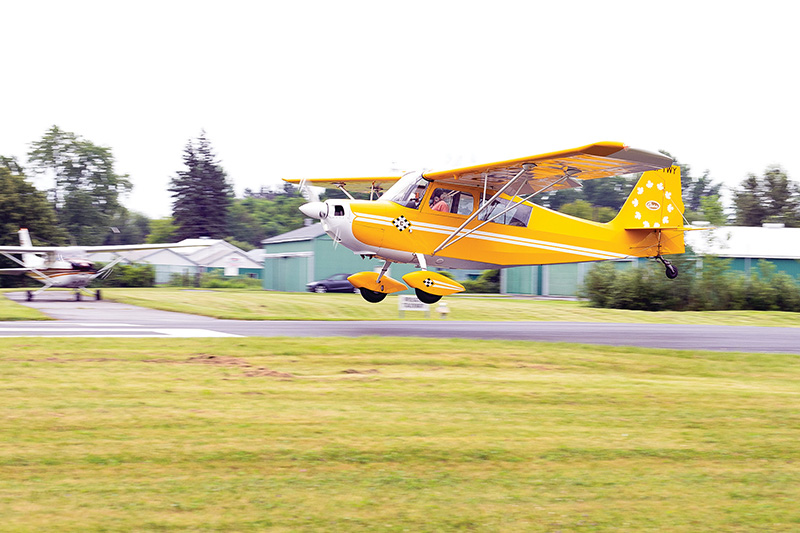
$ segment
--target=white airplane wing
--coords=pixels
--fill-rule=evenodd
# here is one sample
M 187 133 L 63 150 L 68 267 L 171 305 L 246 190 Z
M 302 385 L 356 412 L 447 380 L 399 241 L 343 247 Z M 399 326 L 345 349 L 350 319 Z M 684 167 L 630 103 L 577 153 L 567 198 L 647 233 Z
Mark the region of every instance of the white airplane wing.
M 214 243 L 204 244 L 199 244 L 195 242 L 190 244 L 178 243 L 143 244 L 127 245 L 110 245 L 88 246 L 0 246 L 0 252 L 15 254 L 28 253 L 47 253 L 66 250 L 64 249 L 74 248 L 86 253 L 109 252 L 118 252 L 136 250 L 163 249 L 168 248 L 209 246 Z

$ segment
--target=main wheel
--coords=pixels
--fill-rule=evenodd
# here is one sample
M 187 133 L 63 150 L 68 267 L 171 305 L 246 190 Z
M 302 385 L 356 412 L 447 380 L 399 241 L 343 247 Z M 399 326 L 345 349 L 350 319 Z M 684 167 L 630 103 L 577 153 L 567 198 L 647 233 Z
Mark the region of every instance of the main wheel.
M 374 291 L 363 287 L 359 289 L 362 296 L 365 300 L 371 303 L 378 303 L 385 299 L 388 294 Z
M 434 295 L 421 290 L 417 288 L 415 288 L 416 295 L 419 300 L 426 304 L 433 304 L 437 302 L 441 299 L 442 295 Z
M 100 300 L 102 300 L 102 296 L 101 291 L 99 288 L 95 293 L 95 299 L 99 301 Z

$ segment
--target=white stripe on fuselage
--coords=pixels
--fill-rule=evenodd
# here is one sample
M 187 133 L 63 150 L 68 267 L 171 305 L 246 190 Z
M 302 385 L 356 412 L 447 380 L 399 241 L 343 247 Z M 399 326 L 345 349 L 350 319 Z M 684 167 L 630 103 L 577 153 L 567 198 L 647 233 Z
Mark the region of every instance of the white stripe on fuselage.
M 619 259 L 629 257 L 628 255 L 565 244 L 512 236 L 482 231 L 478 230 L 468 235 L 466 239 L 486 240 L 496 242 L 547 250 L 601 259 Z M 411 221 L 411 230 L 447 235 L 451 234 L 455 228 L 423 222 Z M 395 227 L 391 218 L 379 215 L 354 213 L 355 217 L 354 222 L 360 220 L 378 225 Z

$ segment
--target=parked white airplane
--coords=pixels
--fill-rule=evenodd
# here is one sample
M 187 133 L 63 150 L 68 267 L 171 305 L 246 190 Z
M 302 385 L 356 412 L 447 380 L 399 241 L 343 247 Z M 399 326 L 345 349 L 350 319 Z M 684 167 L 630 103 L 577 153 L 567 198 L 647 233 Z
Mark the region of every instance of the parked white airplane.
M 0 246 L 0 254 L 20 265 L 20 268 L 8 268 L 0 269 L 0 274 L 11 275 L 26 275 L 42 283 L 43 287 L 35 291 L 27 291 L 27 298 L 30 302 L 33 297 L 50 288 L 68 288 L 75 289 L 75 300 L 80 300 L 82 291 L 98 300 L 102 297 L 99 289 L 93 293 L 86 288 L 95 278 L 105 278 L 122 258 L 118 258 L 98 269 L 93 261 L 87 259 L 87 253 L 172 248 L 190 245 L 173 243 L 169 244 L 115 245 L 77 247 L 33 246 L 27 228 L 19 229 L 20 246 Z M 198 247 L 194 242 L 191 246 Z M 14 256 L 21 255 L 21 259 Z

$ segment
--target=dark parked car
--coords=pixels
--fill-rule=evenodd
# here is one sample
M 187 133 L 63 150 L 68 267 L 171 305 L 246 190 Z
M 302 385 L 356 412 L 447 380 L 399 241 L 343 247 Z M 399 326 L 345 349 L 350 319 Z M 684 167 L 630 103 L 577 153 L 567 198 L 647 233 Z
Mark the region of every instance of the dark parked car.
M 331 276 L 323 280 L 316 281 L 306 284 L 307 290 L 310 292 L 322 293 L 329 292 L 347 292 L 351 293 L 355 292 L 359 292 L 346 278 L 351 274 L 340 273 Z

